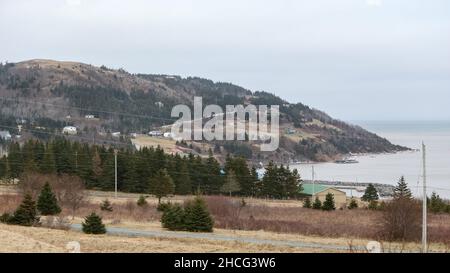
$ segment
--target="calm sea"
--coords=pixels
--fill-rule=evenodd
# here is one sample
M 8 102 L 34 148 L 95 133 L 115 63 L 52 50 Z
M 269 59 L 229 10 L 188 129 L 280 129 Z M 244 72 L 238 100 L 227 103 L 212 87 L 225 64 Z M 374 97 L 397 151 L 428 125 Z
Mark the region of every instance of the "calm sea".
M 422 141 L 427 145 L 427 183 L 429 187 L 429 192 L 435 191 L 442 197 L 450 198 L 450 121 L 416 121 L 398 122 L 372 121 L 368 122 L 359 121 L 351 123 L 358 125 L 387 139 L 393 143 L 420 150 Z M 315 164 L 315 177 L 319 180 L 326 180 L 356 182 L 373 182 L 391 184 L 395 185 L 400 177 L 404 176 L 414 194 L 420 196 L 422 192 L 422 152 L 404 152 L 393 154 L 364 155 L 355 157 L 359 162 L 358 164 L 345 164 L 325 163 Z M 297 168 L 304 179 L 311 179 L 311 164 L 292 165 L 291 168 Z

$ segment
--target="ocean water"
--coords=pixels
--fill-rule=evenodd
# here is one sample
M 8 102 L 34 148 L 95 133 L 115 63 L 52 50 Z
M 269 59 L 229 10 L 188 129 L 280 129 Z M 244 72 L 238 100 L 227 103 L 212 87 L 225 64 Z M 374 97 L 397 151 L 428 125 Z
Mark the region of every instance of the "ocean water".
M 427 176 L 428 196 L 433 191 L 437 192 L 441 197 L 450 198 L 450 121 L 385 122 L 381 121 L 357 121 L 352 123 L 358 125 L 387 139 L 393 143 L 405 146 L 414 149 L 421 149 L 421 142 L 425 142 L 427 154 Z M 412 151 L 392 154 L 380 154 L 355 156 L 359 163 L 353 164 L 318 163 L 314 165 L 316 180 L 325 180 L 355 182 L 369 182 L 390 184 L 395 185 L 400 177 L 404 176 L 414 195 L 422 197 L 422 151 Z M 297 168 L 304 179 L 311 179 L 312 171 L 311 164 L 291 165 L 291 168 Z

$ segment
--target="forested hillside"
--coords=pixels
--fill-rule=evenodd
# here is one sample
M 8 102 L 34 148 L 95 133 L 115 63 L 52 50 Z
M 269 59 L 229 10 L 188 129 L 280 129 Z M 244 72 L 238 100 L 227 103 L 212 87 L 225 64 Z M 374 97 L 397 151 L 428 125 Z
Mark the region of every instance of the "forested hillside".
M 131 74 L 122 69 L 115 70 L 103 66 L 99 67 L 75 62 L 62 62 L 47 60 L 32 60 L 27 62 L 0 64 L 0 128 L 14 132 L 19 120 L 26 120 L 22 127 L 31 131 L 36 138 L 49 139 L 54 132 L 60 132 L 63 126 L 72 125 L 80 128 L 79 137 L 96 138 L 98 134 L 119 131 L 124 136 L 134 132 L 145 133 L 160 126 L 173 123 L 170 113 L 173 106 L 180 103 L 191 105 L 194 96 L 203 96 L 203 104 L 217 104 L 221 106 L 241 104 L 251 104 L 279 105 L 281 113 L 281 145 L 277 153 L 260 153 L 256 146 L 248 142 L 238 143 L 216 142 L 214 151 L 224 156 L 229 153 L 239 153 L 250 159 L 265 161 L 308 160 L 325 161 L 335 159 L 347 153 L 386 152 L 393 152 L 405 149 L 363 129 L 334 119 L 323 112 L 299 103 L 290 103 L 270 93 L 262 91 L 253 91 L 228 83 L 222 83 L 194 77 L 183 78 L 178 76 L 138 74 Z M 97 119 L 88 122 L 82 117 L 93 114 Z

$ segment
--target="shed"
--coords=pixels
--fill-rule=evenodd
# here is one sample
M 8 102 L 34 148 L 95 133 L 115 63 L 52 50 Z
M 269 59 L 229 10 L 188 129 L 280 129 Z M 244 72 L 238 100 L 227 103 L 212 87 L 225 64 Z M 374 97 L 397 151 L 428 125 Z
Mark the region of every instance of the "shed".
M 329 193 L 333 194 L 335 202 L 335 204 L 337 208 L 341 207 L 345 207 L 347 203 L 347 200 L 346 193 L 333 187 L 328 185 L 318 184 L 302 184 L 302 190 L 300 193 L 314 199 L 317 197 L 322 203 L 324 202 L 327 194 Z

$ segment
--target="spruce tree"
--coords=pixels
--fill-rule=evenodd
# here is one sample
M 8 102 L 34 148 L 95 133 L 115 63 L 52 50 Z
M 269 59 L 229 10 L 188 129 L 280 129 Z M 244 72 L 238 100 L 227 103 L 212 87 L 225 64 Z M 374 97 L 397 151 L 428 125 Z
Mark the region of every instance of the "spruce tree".
M 351 198 L 351 200 L 348 206 L 348 209 L 354 209 L 358 208 L 358 206 L 357 201 L 353 198 Z
M 100 208 L 103 212 L 104 211 L 112 212 L 113 210 L 113 209 L 112 205 L 108 199 L 106 199 L 101 203 Z
M 318 197 L 316 197 L 314 202 L 312 206 L 313 209 L 321 209 L 322 207 L 322 203 Z
M 147 203 L 145 196 L 141 195 L 138 200 L 137 203 L 137 204 L 139 207 L 143 207 L 148 205 L 148 201 Z
M 397 199 L 402 198 L 411 199 L 412 197 L 412 195 L 410 189 L 409 189 L 404 177 L 405 176 L 402 176 L 399 181 L 397 185 L 394 189 L 394 198 Z
M 234 193 L 236 193 L 240 191 L 241 189 L 240 185 L 236 178 L 236 176 L 233 170 L 231 169 L 230 169 L 227 174 L 225 179 L 225 183 L 222 185 L 221 190 L 222 193 L 229 194 L 230 196 Z
M 40 171 L 45 174 L 52 174 L 56 172 L 56 168 L 54 154 L 53 149 L 51 144 L 48 144 L 46 149 L 42 160 L 42 164 L 40 164 Z
M 38 198 L 37 207 L 37 208 L 41 214 L 42 215 L 55 215 L 60 213 L 61 209 L 58 204 L 57 201 L 55 194 L 52 191 L 49 183 L 47 181 L 46 183 L 42 189 Z
M 8 177 L 8 160 L 6 156 L 2 156 L 4 157 L 0 158 L 0 180 Z
M 185 230 L 185 213 L 183 208 L 178 204 L 170 204 L 163 212 L 163 214 L 161 218 L 161 222 L 163 227 L 173 231 Z
M 187 195 L 192 193 L 192 185 L 189 170 L 186 162 L 181 162 L 180 165 L 179 173 L 178 174 L 173 177 L 175 177 L 174 181 L 176 185 L 175 188 L 175 193 L 178 194 L 183 195 Z
M 186 230 L 193 232 L 212 232 L 213 230 L 214 221 L 211 216 L 207 208 L 205 201 L 198 196 L 193 200 L 186 203 L 185 210 L 185 224 Z
M 375 201 L 379 199 L 378 193 L 376 189 L 373 184 L 369 184 L 365 191 L 364 195 L 361 198 L 362 201 L 370 202 L 371 201 Z
M 441 197 L 434 192 L 433 192 L 431 197 L 429 201 L 429 207 L 430 211 L 434 213 L 445 212 L 447 206 L 444 201 L 440 198 Z
M 312 206 L 310 198 L 309 197 L 305 199 L 303 203 L 303 208 L 312 208 Z
M 325 202 L 324 200 L 322 207 L 322 210 L 329 211 L 334 210 L 336 209 L 335 205 L 334 196 L 332 193 L 328 193 L 325 198 Z
M 10 223 L 13 224 L 27 226 L 31 226 L 35 225 L 39 223 L 39 217 L 37 217 L 37 211 L 35 203 L 32 199 L 32 197 L 30 194 L 26 194 L 22 202 L 19 207 L 14 213 L 10 220 Z
M 91 213 L 91 214 L 87 216 L 82 224 L 82 231 L 87 234 L 102 234 L 106 233 L 106 229 L 104 224 L 102 222 L 102 218 L 94 213 Z
M 165 169 L 162 169 L 157 172 L 156 176 L 150 179 L 151 193 L 155 195 L 158 199 L 158 203 L 160 204 L 161 202 L 161 198 L 173 194 L 175 187 L 173 181 Z

